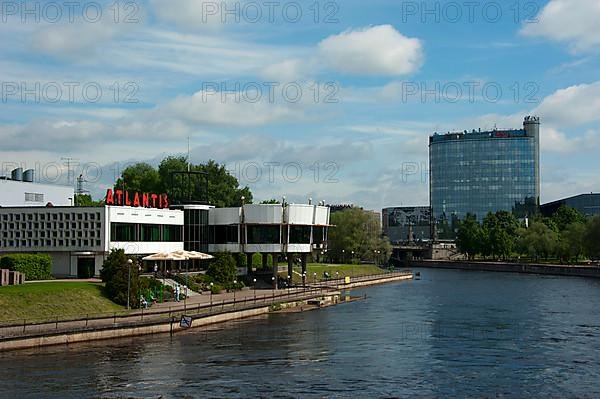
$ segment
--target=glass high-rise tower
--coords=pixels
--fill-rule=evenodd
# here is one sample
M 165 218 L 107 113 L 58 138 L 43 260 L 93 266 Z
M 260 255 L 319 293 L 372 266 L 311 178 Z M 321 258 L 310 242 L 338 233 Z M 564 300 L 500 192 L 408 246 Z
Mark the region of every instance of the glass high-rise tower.
M 540 118 L 533 116 L 529 116 L 524 119 L 523 129 L 462 132 L 458 133 L 436 134 L 430 137 L 429 151 L 430 161 L 430 198 L 432 209 L 432 218 L 439 238 L 452 238 L 456 221 L 462 219 L 468 214 L 474 214 L 480 221 L 490 212 L 504 210 L 513 212 L 516 216 L 522 218 L 537 211 L 540 199 L 540 179 L 539 166 L 540 152 L 539 138 Z

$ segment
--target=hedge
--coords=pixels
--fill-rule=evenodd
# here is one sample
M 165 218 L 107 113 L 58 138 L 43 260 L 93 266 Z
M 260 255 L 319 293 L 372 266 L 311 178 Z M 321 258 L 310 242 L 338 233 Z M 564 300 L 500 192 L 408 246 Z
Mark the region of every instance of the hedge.
M 41 254 L 12 254 L 3 256 L 0 260 L 0 268 L 20 272 L 25 274 L 26 280 L 48 280 L 53 278 L 52 273 L 52 259 L 49 255 Z

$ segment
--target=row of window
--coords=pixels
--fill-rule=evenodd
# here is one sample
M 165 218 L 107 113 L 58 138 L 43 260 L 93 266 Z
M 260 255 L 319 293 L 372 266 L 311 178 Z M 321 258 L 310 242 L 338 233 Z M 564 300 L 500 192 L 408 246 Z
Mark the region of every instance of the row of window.
M 0 241 L 2 248 L 39 249 L 40 247 L 55 248 L 61 247 L 64 248 L 76 249 L 96 247 L 98 250 L 102 245 L 101 240 L 97 239 L 96 240 L 92 239 L 4 239 Z
M 111 223 L 110 233 L 111 235 L 111 241 L 116 242 L 181 242 L 183 234 L 183 226 L 177 225 L 136 224 L 130 223 Z
M 284 236 L 288 233 L 278 225 L 248 225 L 246 227 L 248 244 L 282 244 L 282 233 Z M 301 226 L 289 226 L 289 243 L 298 244 L 311 244 L 311 230 L 314 244 L 323 242 L 325 234 L 325 228 L 321 227 Z M 211 233 L 210 242 L 216 244 L 239 244 L 238 225 L 228 225 L 226 226 L 211 226 Z
M 83 213 L 79 212 L 67 212 L 41 213 L 32 212 L 30 213 L 3 213 L 0 219 L 5 222 L 34 221 L 101 221 L 101 216 L 100 212 L 87 212 Z

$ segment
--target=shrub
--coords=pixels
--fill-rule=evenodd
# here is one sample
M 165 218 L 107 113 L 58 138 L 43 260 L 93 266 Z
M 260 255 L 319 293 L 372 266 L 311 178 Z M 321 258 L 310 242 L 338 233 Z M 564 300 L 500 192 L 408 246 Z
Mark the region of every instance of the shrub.
M 269 267 L 273 267 L 274 265 L 274 258 L 272 254 L 268 254 L 267 257 L 267 266 Z
M 215 283 L 220 283 L 224 284 L 231 283 L 236 279 L 237 275 L 237 268 L 236 263 L 233 257 L 230 253 L 226 252 L 216 254 L 214 258 L 211 262 L 209 267 L 207 271 L 207 275 L 213 279 Z
M 130 294 L 129 298 L 131 307 L 135 308 L 139 307 L 140 289 L 139 274 L 137 265 L 133 264 L 129 266 L 127 257 L 122 249 L 112 251 L 104 262 L 101 272 L 101 278 L 106 283 L 105 288 L 107 296 L 114 302 L 121 305 L 127 305 L 127 299 L 128 285 L 130 280 Z
M 27 280 L 45 280 L 52 279 L 52 259 L 49 255 L 41 254 L 13 254 L 2 257 L 0 261 L 0 268 L 18 272 L 25 274 Z
M 262 255 L 259 253 L 254 253 L 252 256 L 252 265 L 253 269 L 260 270 L 262 269 Z
M 237 255 L 237 267 L 241 269 L 247 269 L 247 257 L 245 253 L 240 253 L 238 254 Z

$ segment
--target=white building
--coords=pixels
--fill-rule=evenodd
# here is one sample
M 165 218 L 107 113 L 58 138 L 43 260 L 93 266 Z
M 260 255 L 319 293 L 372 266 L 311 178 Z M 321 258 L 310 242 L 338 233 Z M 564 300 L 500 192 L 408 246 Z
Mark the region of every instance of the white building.
M 106 257 L 112 249 L 124 249 L 127 255 L 140 256 L 183 249 L 183 235 L 184 213 L 178 210 L 113 206 L 103 207 L 34 207 L 0 208 L 0 255 L 11 253 L 48 253 L 53 259 L 53 274 L 58 277 L 86 277 L 90 275 L 98 275 Z
M 306 271 L 307 256 L 315 252 L 319 253 L 326 250 L 326 246 L 330 217 L 330 207 L 306 204 L 267 205 L 245 205 L 239 208 L 217 208 L 209 210 L 209 223 L 211 231 L 211 238 L 209 248 L 209 252 L 226 252 L 246 254 L 248 258 L 248 268 L 247 273 L 251 273 L 252 261 L 252 253 L 262 253 L 263 264 L 265 266 L 268 254 L 286 256 L 288 261 L 288 272 L 291 276 L 293 265 L 293 259 L 297 256 L 301 259 L 302 271 Z M 277 278 L 277 268 L 273 267 L 273 276 Z
M 24 174 L 20 168 L 13 171 L 11 178 L 4 177 L 0 179 L 0 207 L 36 207 L 49 205 L 56 206 L 69 206 L 73 205 L 74 195 L 74 187 L 34 183 L 34 177 L 33 170 L 27 170 Z

